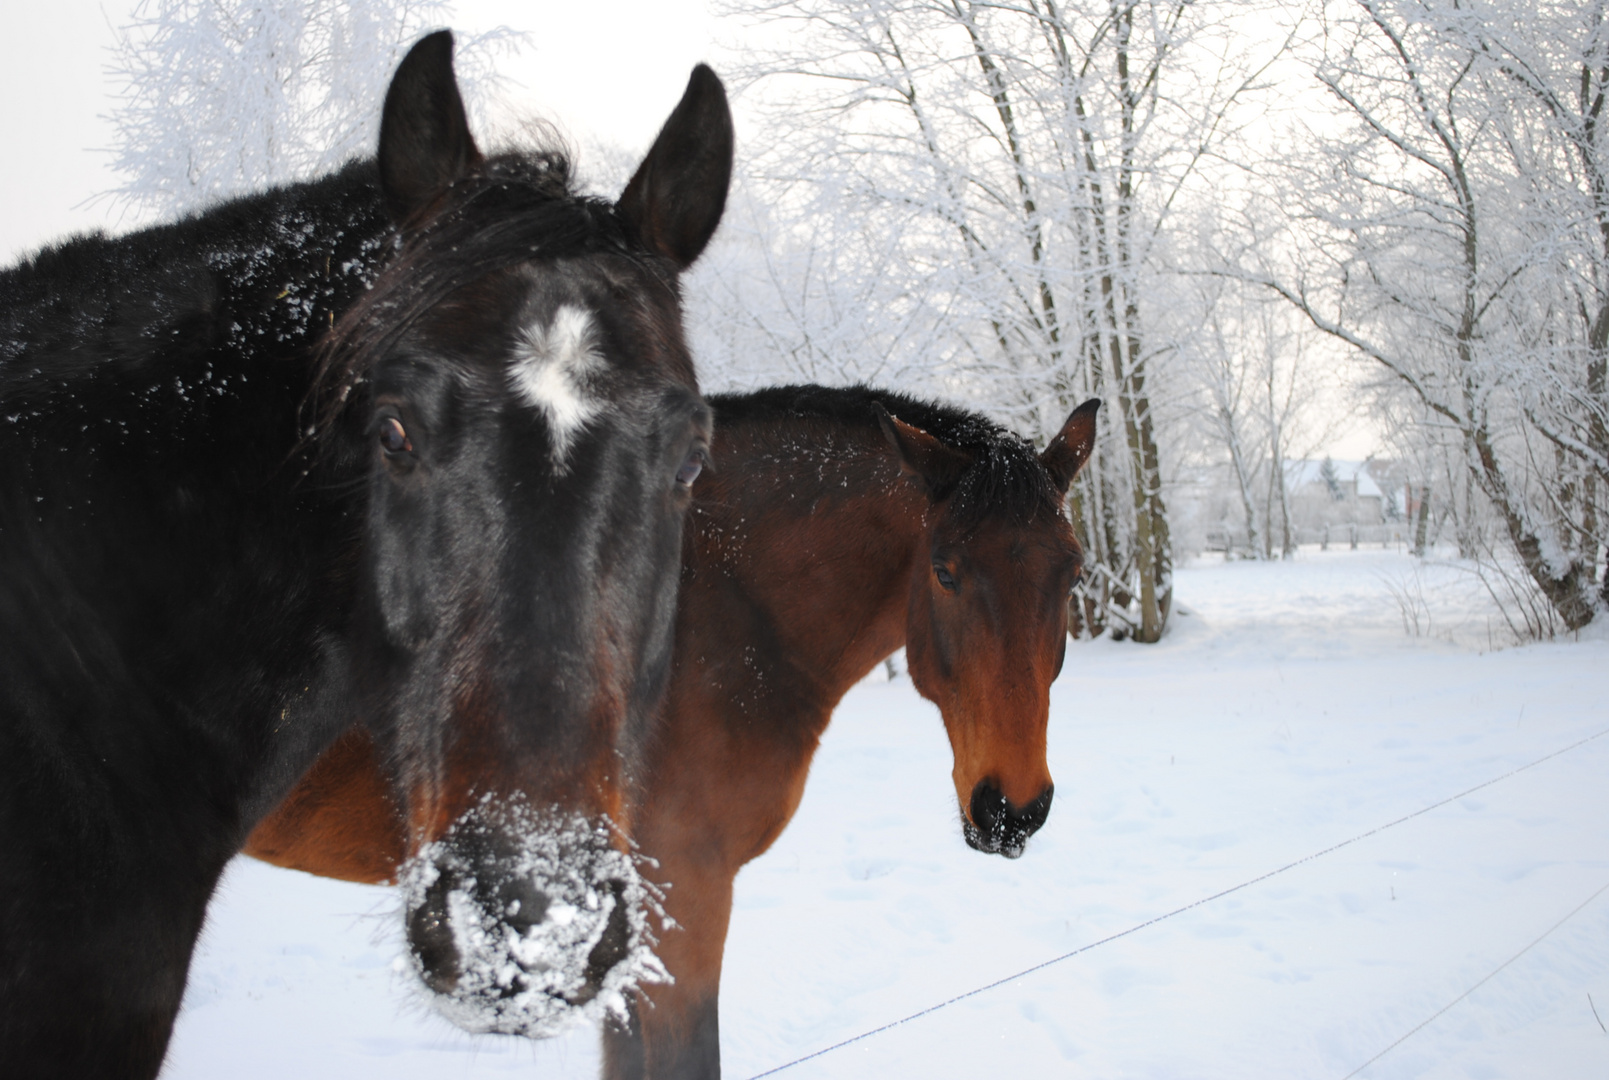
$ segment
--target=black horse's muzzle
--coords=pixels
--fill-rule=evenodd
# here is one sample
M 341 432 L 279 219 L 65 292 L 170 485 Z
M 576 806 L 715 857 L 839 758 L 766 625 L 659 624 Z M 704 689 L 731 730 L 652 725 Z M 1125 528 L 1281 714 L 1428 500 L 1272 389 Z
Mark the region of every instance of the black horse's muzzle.
M 452 995 L 458 988 L 467 963 L 454 934 L 452 910 L 456 905 L 459 919 L 467 918 L 490 937 L 504 936 L 511 944 L 530 942 L 552 931 L 544 926 L 551 913 L 557 926 L 572 924 L 578 913 L 562 903 L 556 907 L 535 881 L 525 877 L 512 878 L 488 888 L 479 877 L 464 880 L 455 869 L 438 867 L 437 877 L 424 891 L 421 903 L 407 914 L 407 939 L 422 979 L 437 994 Z M 508 962 L 514 966 L 495 981 L 495 996 L 511 999 L 535 987 L 569 1005 L 583 1005 L 597 997 L 609 972 L 627 957 L 629 935 L 624 881 L 610 880 L 602 886 L 608 901 L 600 935 L 588 950 L 581 985 L 568 987 L 540 985 L 556 965 L 540 957 L 528 971 L 513 948 Z M 464 898 L 475 905 L 471 912 L 464 908 Z
M 1013 806 L 993 779 L 985 779 L 976 785 L 972 794 L 969 812 L 962 815 L 963 834 L 968 845 L 978 851 L 1001 854 L 1008 858 L 1020 857 L 1030 836 L 1043 826 L 1047 820 L 1055 785 L 1048 785 L 1038 797 L 1020 808 Z
M 626 991 L 642 982 L 657 981 L 664 972 L 651 952 L 644 906 L 654 900 L 636 873 L 634 860 L 611 845 L 608 831 L 573 822 L 514 832 L 491 829 L 469 817 L 412 862 L 405 873 L 407 938 L 415 972 L 435 995 L 437 1008 L 465 1029 L 542 1037 L 555 1034 L 579 1017 L 624 1011 Z

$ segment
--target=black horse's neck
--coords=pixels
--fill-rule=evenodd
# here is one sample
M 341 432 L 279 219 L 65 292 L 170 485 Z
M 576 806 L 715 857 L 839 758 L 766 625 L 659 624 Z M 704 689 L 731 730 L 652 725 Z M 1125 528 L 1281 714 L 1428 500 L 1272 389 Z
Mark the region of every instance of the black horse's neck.
M 0 740 L 46 747 L 68 769 L 86 769 L 86 821 L 127 794 L 125 786 L 164 777 L 208 805 L 122 825 L 132 831 L 211 824 L 196 835 L 237 840 L 345 721 L 324 716 L 343 689 L 319 681 L 332 659 L 312 646 L 285 648 L 283 642 L 333 641 L 321 612 L 345 609 L 328 601 L 348 587 L 353 471 L 337 452 L 302 461 L 303 415 L 317 337 L 366 286 L 393 244 L 369 164 L 357 164 L 322 180 L 228 203 L 193 218 L 118 238 L 81 237 L 47 249 L 0 276 L 0 629 L 0 708 L 9 718 Z M 273 728 L 299 724 L 304 737 L 287 739 Z M 275 767 L 259 767 L 270 744 Z M 90 745 L 104 761 L 82 760 Z

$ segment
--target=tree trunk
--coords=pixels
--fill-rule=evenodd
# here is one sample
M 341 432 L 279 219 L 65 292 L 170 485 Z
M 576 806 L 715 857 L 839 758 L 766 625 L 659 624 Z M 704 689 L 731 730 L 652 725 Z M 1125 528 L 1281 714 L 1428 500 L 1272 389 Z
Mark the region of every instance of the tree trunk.
M 1421 486 L 1419 490 L 1419 498 L 1415 526 L 1414 542 L 1412 550 L 1413 555 L 1421 558 L 1426 554 L 1428 521 L 1431 499 L 1431 487 L 1427 484 Z
M 1238 490 L 1242 503 L 1247 533 L 1247 550 L 1256 558 L 1262 557 L 1255 503 L 1251 490 L 1251 479 L 1244 464 L 1244 455 L 1232 416 L 1226 408 L 1221 413 Z M 1231 546 L 1226 539 L 1226 549 Z
M 1132 479 L 1135 516 L 1135 560 L 1139 581 L 1140 625 L 1134 637 L 1145 644 L 1160 641 L 1171 607 L 1171 544 L 1163 499 L 1159 459 L 1154 437 L 1141 338 L 1130 237 L 1136 197 L 1133 186 L 1136 124 L 1141 92 L 1129 69 L 1129 46 L 1133 31 L 1133 6 L 1112 5 L 1117 31 L 1115 58 L 1118 72 L 1122 147 L 1119 165 L 1116 216 L 1116 283 L 1123 295 L 1121 324 L 1113 313 L 1112 357 L 1119 381 L 1119 401 L 1125 425 L 1133 471 Z
M 1595 601 L 1590 593 L 1588 564 L 1580 559 L 1566 559 L 1562 551 L 1549 552 L 1510 491 L 1489 439 L 1483 429 L 1476 429 L 1473 444 L 1480 470 L 1478 475 L 1483 491 L 1502 516 L 1511 541 L 1525 569 L 1570 630 L 1579 630 L 1593 620 Z

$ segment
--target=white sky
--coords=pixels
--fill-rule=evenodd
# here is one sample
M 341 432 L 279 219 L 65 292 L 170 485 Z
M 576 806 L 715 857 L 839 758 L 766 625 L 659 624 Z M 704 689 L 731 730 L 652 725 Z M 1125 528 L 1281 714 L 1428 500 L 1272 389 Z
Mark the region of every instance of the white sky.
M 102 117 L 111 104 L 105 68 L 116 25 L 128 22 L 134 0 L 8 0 L 0 59 L 0 143 L 5 149 L 0 177 L 0 265 L 7 265 L 41 244 L 71 232 L 118 226 L 106 201 L 88 202 L 117 181 L 107 166 L 111 131 Z M 532 33 L 532 44 L 518 57 L 506 59 L 501 69 L 518 84 L 511 93 L 521 114 L 553 120 L 574 140 L 594 139 L 644 152 L 681 93 L 692 65 L 703 60 L 721 71 L 724 53 L 717 39 L 732 33 L 708 12 L 706 0 L 616 0 L 608 5 L 540 0 L 457 0 L 454 26 L 469 33 L 503 24 Z M 1370 426 L 1362 422 L 1333 440 L 1325 451 L 1340 459 L 1362 459 L 1378 444 Z M 740 141 L 745 127 L 741 112 L 736 120 Z
M 87 207 L 84 202 L 117 181 L 107 167 L 110 131 L 102 116 L 111 106 L 105 68 L 116 25 L 128 22 L 133 0 L 9 1 L 5 13 L 6 34 L 0 42 L 0 98 L 9 106 L 0 112 L 0 138 L 5 166 L 0 172 L 0 264 L 10 263 L 42 243 L 76 230 L 116 226 L 104 201 Z M 455 26 L 470 32 L 502 24 L 532 32 L 532 45 L 502 68 L 519 85 L 513 94 L 527 113 L 555 121 L 570 135 L 594 137 L 644 151 L 682 92 L 692 65 L 702 60 L 720 66 L 713 38 L 715 25 L 702 0 L 616 0 L 608 6 L 533 0 L 458 0 Z
M 503 25 L 532 33 L 532 45 L 500 68 L 518 84 L 513 93 L 522 111 L 560 122 L 568 135 L 593 137 L 644 153 L 684 90 L 693 65 L 704 61 L 720 71 L 722 54 L 715 41 L 718 24 L 703 0 L 621 0 L 606 4 L 553 3 L 524 0 L 456 0 L 457 24 L 470 32 Z

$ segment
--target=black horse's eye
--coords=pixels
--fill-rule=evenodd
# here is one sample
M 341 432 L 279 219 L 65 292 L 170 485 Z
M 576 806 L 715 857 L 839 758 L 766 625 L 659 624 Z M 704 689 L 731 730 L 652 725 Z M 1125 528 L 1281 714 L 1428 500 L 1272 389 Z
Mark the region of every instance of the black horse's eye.
M 686 457 L 676 473 L 675 479 L 677 484 L 685 488 L 690 488 L 703 470 L 706 460 L 706 454 L 702 448 L 691 451 Z
M 380 423 L 378 435 L 380 445 L 389 454 L 396 454 L 411 451 L 413 447 L 400 421 L 393 417 L 386 417 Z
M 957 586 L 954 577 L 947 568 L 940 564 L 934 564 L 933 568 L 935 577 L 941 587 L 950 592 L 954 592 Z

